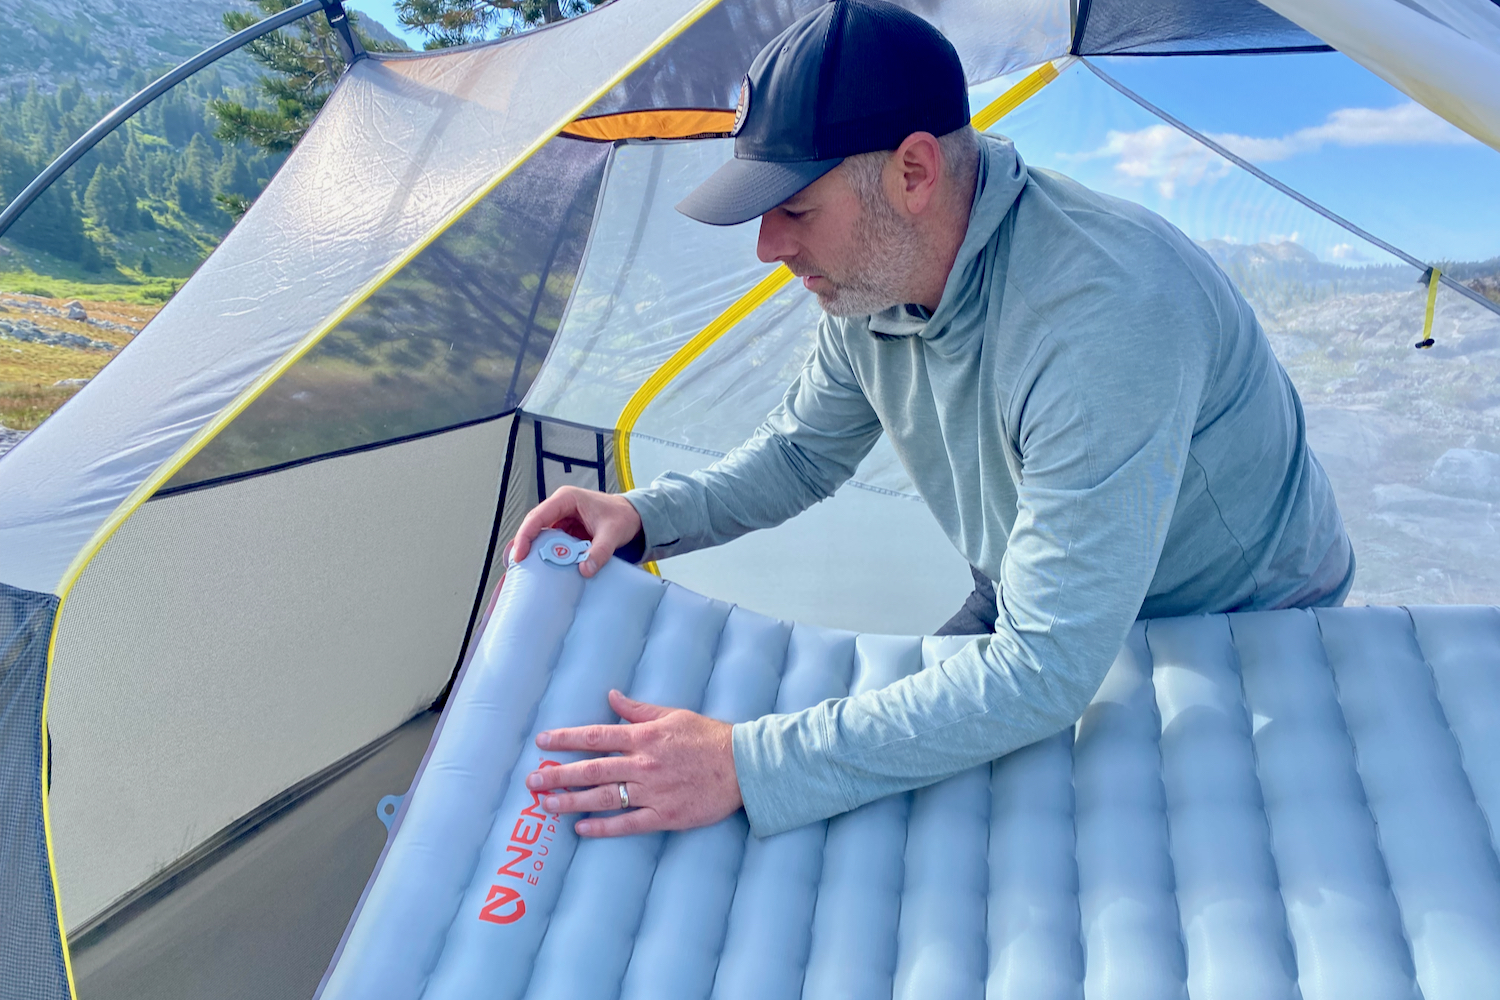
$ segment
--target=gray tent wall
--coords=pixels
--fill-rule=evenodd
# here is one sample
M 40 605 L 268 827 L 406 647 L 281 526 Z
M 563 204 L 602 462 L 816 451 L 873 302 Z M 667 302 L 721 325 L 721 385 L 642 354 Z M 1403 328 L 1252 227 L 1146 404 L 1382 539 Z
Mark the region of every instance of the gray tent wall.
M 75 614 L 59 637 L 61 669 L 54 683 L 58 756 L 53 814 L 62 836 L 55 848 L 70 907 L 107 905 L 73 927 L 74 966 L 85 998 L 150 994 L 156 997 L 310 995 L 383 843 L 375 802 L 408 787 L 435 717 L 427 706 L 440 702 L 472 627 L 477 595 L 494 595 L 504 554 L 490 542 L 510 535 L 540 494 L 568 483 L 598 488 L 603 434 L 514 414 L 481 424 L 154 499 L 108 544 L 74 592 Z M 188 854 L 173 858 L 182 829 L 208 830 L 230 820 Z M 114 682 L 104 689 L 86 684 L 107 665 Z M 142 578 L 174 581 L 163 591 L 139 587 Z M 110 768 L 98 768 L 96 754 L 109 754 Z M 203 927 L 217 928 L 209 951 Z
M 504 554 L 490 542 L 510 535 L 540 494 L 568 483 L 598 488 L 602 434 L 513 414 L 479 424 L 162 497 L 147 504 L 108 544 L 75 589 L 73 613 L 61 632 L 54 695 L 56 854 L 70 912 L 71 937 L 81 997 L 310 995 L 384 841 L 375 801 L 407 788 L 435 718 L 428 707 L 442 698 L 471 630 L 477 597 L 494 595 Z M 177 856 L 186 831 L 212 832 L 192 850 Z

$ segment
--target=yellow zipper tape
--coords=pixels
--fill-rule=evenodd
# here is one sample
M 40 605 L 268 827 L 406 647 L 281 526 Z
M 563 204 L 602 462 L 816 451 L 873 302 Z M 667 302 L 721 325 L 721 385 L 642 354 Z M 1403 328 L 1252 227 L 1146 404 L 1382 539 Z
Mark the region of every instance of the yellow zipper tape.
M 61 599 L 55 611 L 52 630 L 49 641 L 41 718 L 41 797 L 45 844 L 54 899 L 58 932 L 70 997 L 77 1000 L 77 994 L 73 967 L 64 925 L 60 887 L 55 860 L 52 827 L 50 819 L 50 736 L 47 724 L 52 668 L 62 604 Z
M 629 435 L 647 406 L 675 377 L 725 333 L 791 281 L 794 276 L 784 265 L 779 265 L 679 349 L 648 378 L 629 399 L 618 420 L 615 432 L 615 454 L 617 474 L 622 491 L 635 488 L 629 458 Z

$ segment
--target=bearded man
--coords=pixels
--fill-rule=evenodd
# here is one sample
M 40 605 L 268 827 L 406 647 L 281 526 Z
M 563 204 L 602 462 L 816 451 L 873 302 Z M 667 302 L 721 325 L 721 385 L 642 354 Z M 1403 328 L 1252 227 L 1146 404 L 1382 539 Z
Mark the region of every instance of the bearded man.
M 944 632 L 983 635 L 945 661 L 882 689 L 736 725 L 610 695 L 626 725 L 557 730 L 538 737 L 541 748 L 617 753 L 530 774 L 549 812 L 628 811 L 576 823 L 585 837 L 707 825 L 743 806 L 756 835 L 770 835 L 944 778 L 1062 730 L 1081 716 L 1136 618 L 1341 604 L 1353 580 L 1354 560 L 1327 478 L 1306 444 L 1301 404 L 1249 306 L 1204 251 L 1154 213 L 1025 165 L 1010 142 L 971 129 L 963 71 L 952 45 L 923 20 L 881 0 L 836 0 L 799 20 L 758 55 L 743 86 L 734 157 L 678 207 L 688 216 L 718 226 L 760 218 L 759 259 L 788 265 L 826 310 L 811 357 L 780 405 L 746 443 L 707 469 L 617 496 L 565 488 L 536 507 L 517 534 L 513 554 L 523 558 L 540 529 L 557 524 L 594 540 L 583 574 L 592 575 L 616 550 L 655 559 L 719 543 L 783 521 L 835 492 L 884 431 L 944 532 L 973 566 L 977 590 Z

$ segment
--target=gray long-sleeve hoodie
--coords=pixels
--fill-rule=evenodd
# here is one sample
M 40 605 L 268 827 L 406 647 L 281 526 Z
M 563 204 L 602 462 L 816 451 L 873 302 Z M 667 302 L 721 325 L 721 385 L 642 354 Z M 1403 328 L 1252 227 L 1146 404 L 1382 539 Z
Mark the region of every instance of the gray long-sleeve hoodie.
M 1353 574 L 1352 554 L 1327 478 L 1306 444 L 1300 401 L 1247 303 L 1206 253 L 1163 219 L 1134 204 L 1100 195 L 1054 173 L 1027 169 L 1009 141 L 986 137 L 967 233 L 934 313 L 906 306 L 865 318 L 825 317 L 806 367 L 751 440 L 709 468 L 689 475 L 670 474 L 626 495 L 641 515 L 650 559 L 717 544 L 776 524 L 835 492 L 884 430 L 921 495 L 958 551 L 997 584 L 997 629 L 945 661 L 879 690 L 737 725 L 732 732 L 736 771 L 753 831 L 765 837 L 893 793 L 926 785 L 1050 735 L 1074 722 L 1092 698 L 1135 618 L 1310 605 L 1342 600 Z

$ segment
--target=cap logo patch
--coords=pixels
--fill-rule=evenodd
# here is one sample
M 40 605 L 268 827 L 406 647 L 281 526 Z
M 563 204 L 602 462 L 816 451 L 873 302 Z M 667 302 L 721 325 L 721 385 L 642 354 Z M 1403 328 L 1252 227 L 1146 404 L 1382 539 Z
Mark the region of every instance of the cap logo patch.
M 742 129 L 748 113 L 750 100 L 750 82 L 747 74 L 742 82 L 737 105 L 735 118 L 730 135 L 737 136 Z

